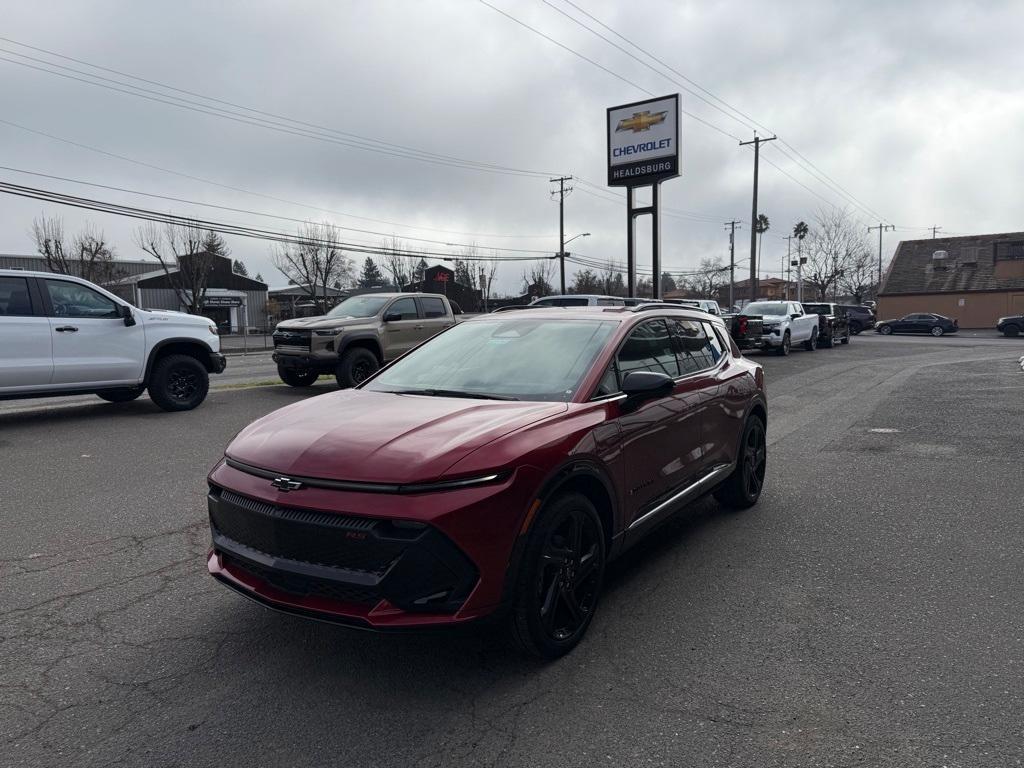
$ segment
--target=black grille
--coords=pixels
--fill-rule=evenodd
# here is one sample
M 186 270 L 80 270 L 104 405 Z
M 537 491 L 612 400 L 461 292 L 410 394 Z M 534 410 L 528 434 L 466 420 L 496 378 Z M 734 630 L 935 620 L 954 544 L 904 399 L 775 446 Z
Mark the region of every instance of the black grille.
M 284 346 L 287 347 L 297 347 L 309 349 L 310 345 L 311 332 L 308 330 L 275 330 L 272 337 L 275 348 Z
M 407 542 L 383 540 L 376 533 L 376 528 L 387 524 L 367 518 L 333 515 L 312 511 L 279 507 L 225 491 L 221 494 L 219 503 L 211 507 L 211 521 L 215 530 L 234 541 L 268 555 L 308 563 L 364 572 L 382 576 L 405 548 Z
M 228 565 L 249 572 L 278 589 L 297 596 L 317 596 L 344 602 L 369 605 L 376 604 L 381 599 L 378 588 L 366 587 L 297 575 L 271 569 L 241 558 L 225 555 L 224 559 Z

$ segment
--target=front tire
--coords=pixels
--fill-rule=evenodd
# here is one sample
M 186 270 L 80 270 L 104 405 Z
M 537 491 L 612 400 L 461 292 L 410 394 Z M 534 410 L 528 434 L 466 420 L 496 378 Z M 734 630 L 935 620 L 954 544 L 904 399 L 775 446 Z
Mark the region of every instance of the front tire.
M 714 491 L 713 495 L 722 505 L 734 509 L 746 509 L 757 503 L 763 488 L 767 457 L 765 424 L 760 417 L 753 415 L 748 418 L 740 443 L 736 467 L 727 480 Z
M 780 356 L 788 356 L 791 348 L 791 337 L 789 331 L 786 331 L 783 337 L 782 343 L 777 350 L 777 354 Z
M 1020 328 L 1016 325 L 1006 325 L 1003 331 L 1004 335 L 1008 337 L 1017 337 L 1020 332 Z
M 336 379 L 340 388 L 351 388 L 365 380 L 381 367 L 375 354 L 368 349 L 361 347 L 356 347 L 345 352 L 336 369 Z
M 188 355 L 172 354 L 161 359 L 155 364 L 149 385 L 150 398 L 162 409 L 171 412 L 192 410 L 204 401 L 209 389 L 209 378 L 207 370 L 199 360 Z
M 142 395 L 145 389 L 141 387 L 133 389 L 113 390 L 102 392 L 96 392 L 97 396 L 108 402 L 115 403 L 121 403 L 133 401 Z
M 288 368 L 278 365 L 278 372 L 279 376 L 284 383 L 293 387 L 307 387 L 313 385 L 319 377 L 319 373 L 315 370 L 296 368 Z
M 594 616 L 603 582 L 606 556 L 604 530 L 594 505 L 583 494 L 569 493 L 557 497 L 542 509 L 532 529 L 524 552 L 509 620 L 511 637 L 522 650 L 532 655 L 551 660 L 567 654 L 580 642 Z
M 892 330 L 891 326 L 887 325 L 879 326 L 877 330 L 879 334 L 887 336 L 892 334 Z

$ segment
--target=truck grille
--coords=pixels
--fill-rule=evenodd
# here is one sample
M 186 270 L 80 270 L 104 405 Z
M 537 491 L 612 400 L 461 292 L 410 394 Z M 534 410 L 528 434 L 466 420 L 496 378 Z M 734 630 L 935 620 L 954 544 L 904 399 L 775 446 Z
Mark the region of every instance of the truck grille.
M 311 332 L 307 330 L 275 330 L 272 337 L 274 345 L 276 351 L 291 352 L 308 352 L 310 349 L 310 344 Z

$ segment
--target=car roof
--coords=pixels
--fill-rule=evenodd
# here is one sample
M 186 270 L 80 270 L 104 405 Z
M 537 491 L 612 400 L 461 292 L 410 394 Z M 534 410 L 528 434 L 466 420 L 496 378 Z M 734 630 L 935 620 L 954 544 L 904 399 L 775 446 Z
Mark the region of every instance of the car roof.
M 490 313 L 471 318 L 468 322 L 502 321 L 520 315 L 531 318 L 549 318 L 573 320 L 610 320 L 623 324 L 632 320 L 663 316 L 673 316 L 707 322 L 716 322 L 724 326 L 724 321 L 699 309 L 678 305 L 652 303 L 635 307 L 624 306 L 604 307 L 597 306 L 583 307 L 537 307 L 509 310 L 497 313 Z

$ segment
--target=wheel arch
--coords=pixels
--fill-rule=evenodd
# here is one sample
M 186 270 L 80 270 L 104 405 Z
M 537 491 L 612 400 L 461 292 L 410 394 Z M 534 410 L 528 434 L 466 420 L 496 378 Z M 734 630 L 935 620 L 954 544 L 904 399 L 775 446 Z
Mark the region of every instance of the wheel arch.
M 353 348 L 364 348 L 369 350 L 376 356 L 379 363 L 383 365 L 384 361 L 383 352 L 379 339 L 376 335 L 370 334 L 359 334 L 348 338 L 344 338 L 342 343 L 337 351 L 339 359 L 349 350 Z
M 204 343 L 193 338 L 183 337 L 165 339 L 156 343 L 149 353 L 143 378 L 144 384 L 148 385 L 153 368 L 158 360 L 170 354 L 182 354 L 190 356 L 201 362 L 209 373 L 213 373 L 215 368 L 211 355 L 213 351 Z

